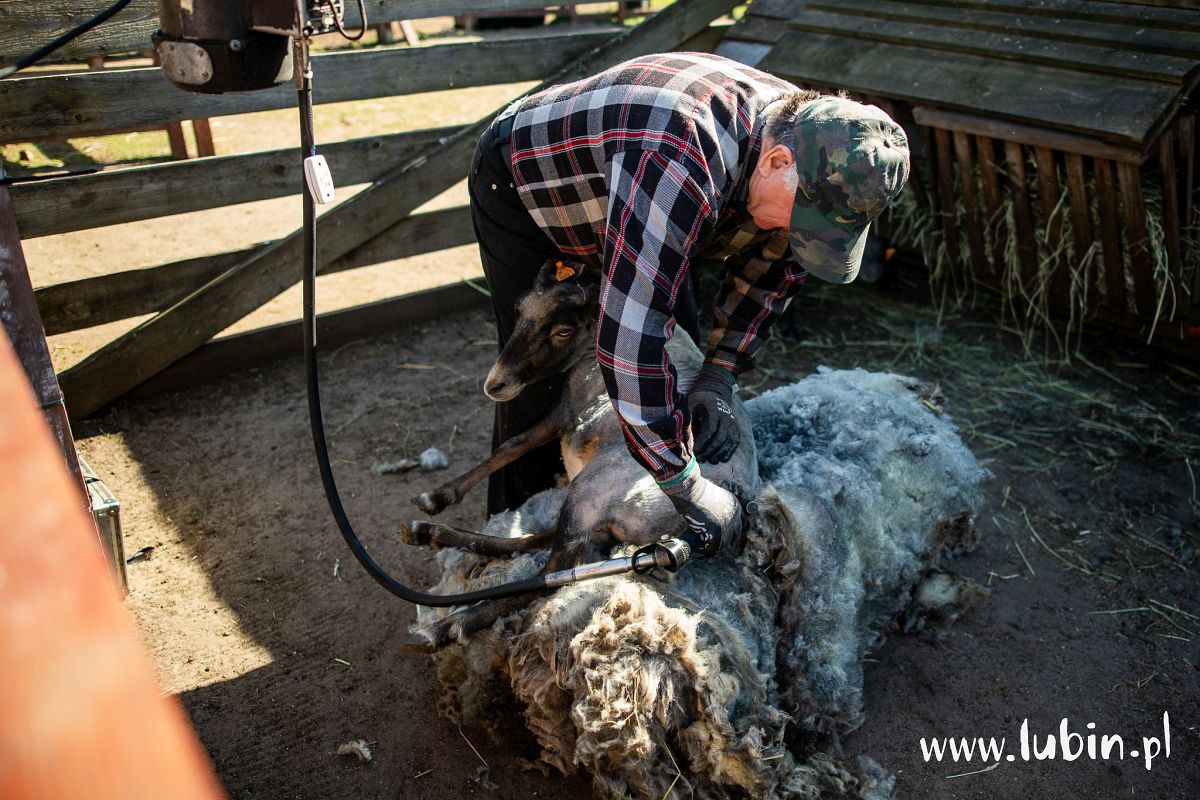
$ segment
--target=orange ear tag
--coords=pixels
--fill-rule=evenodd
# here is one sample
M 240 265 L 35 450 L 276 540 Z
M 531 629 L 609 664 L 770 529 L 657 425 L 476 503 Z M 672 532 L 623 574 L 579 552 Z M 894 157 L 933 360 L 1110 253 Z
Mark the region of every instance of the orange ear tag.
M 560 282 L 572 277 L 576 274 L 576 270 L 566 265 L 562 261 L 558 261 L 555 263 L 556 271 L 556 281 Z

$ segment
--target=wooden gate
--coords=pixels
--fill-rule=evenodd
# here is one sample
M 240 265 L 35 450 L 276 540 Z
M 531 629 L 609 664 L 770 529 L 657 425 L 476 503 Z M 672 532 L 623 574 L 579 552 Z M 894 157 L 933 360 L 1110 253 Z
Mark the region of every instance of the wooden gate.
M 129 270 L 38 289 L 37 298 L 47 335 L 151 313 L 152 317 L 58 376 L 72 417 L 85 417 L 158 375 L 159 384 L 196 379 L 300 350 L 298 322 L 211 341 L 214 336 L 293 285 L 301 276 L 302 237 L 298 231 L 279 240 L 241 251 Z M 733 8 L 734 0 L 680 0 L 632 28 L 523 39 L 353 50 L 314 56 L 317 104 L 542 79 L 556 83 L 575 79 L 635 55 L 678 48 L 712 50 L 723 29 L 709 24 Z M 479 122 L 460 128 L 424 130 L 332 143 L 320 148 L 336 167 L 340 185 L 372 182 L 368 188 L 322 215 L 318 223 L 321 271 L 328 273 L 472 242 L 473 238 L 466 207 L 414 215 L 410 212 L 463 178 L 477 137 L 498 109 L 481 109 Z M 297 150 L 205 158 L 11 185 L 13 204 L 22 237 L 30 238 L 294 194 L 301 186 Z M 291 107 L 297 102 L 291 85 L 245 94 L 203 95 L 182 92 L 168 84 L 157 67 L 26 76 L 0 81 L 0 143 Z M 485 300 L 478 292 L 460 283 L 321 316 L 322 342 L 332 344 Z M 0 66 L 107 6 L 107 0 L 0 1 Z M 58 57 L 76 60 L 143 49 L 157 25 L 155 0 L 136 0 L 125 13 L 67 47 Z M 375 24 L 422 17 L 498 12 L 530 6 L 527 0 L 369 0 L 367 17 Z

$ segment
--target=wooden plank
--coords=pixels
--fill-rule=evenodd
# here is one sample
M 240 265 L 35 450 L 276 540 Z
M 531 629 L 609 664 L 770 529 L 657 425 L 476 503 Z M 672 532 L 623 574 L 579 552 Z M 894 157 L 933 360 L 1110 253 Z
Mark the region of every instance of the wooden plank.
M 169 122 L 164 126 L 168 137 L 169 147 L 173 159 L 187 159 L 189 156 L 187 148 L 186 140 L 181 122 Z
M 1193 113 L 1179 117 L 1177 124 L 1181 186 L 1183 193 L 1183 222 L 1185 241 L 1185 270 L 1190 270 L 1190 277 L 1184 288 L 1190 288 L 1189 299 L 1190 306 L 1200 308 L 1200 205 L 1196 201 L 1198 163 L 1196 158 L 1197 142 L 1197 115 Z
M 993 139 L 983 136 L 975 136 L 976 141 L 987 226 L 987 239 L 991 246 L 990 271 L 993 277 L 1003 276 L 1005 266 L 1004 253 L 1006 241 L 1007 229 L 1004 223 L 1004 206 L 996 166 L 995 143 Z
M 1117 164 L 1117 172 L 1121 192 L 1123 219 L 1126 233 L 1126 243 L 1131 261 L 1137 319 L 1140 327 L 1148 329 L 1153 318 L 1157 304 L 1153 271 L 1153 262 L 1149 247 L 1145 216 L 1146 212 L 1138 167 L 1126 164 Z
M 1115 145 L 1092 137 L 1066 133 L 1052 129 L 1021 124 L 988 117 L 924 106 L 913 107 L 913 117 L 919 124 L 961 131 L 978 136 L 1016 142 L 1034 147 L 1043 147 L 1095 157 L 1140 164 L 1146 159 L 1141 148 Z
M 731 28 L 728 34 L 730 39 L 741 41 L 771 44 L 777 42 L 789 29 L 777 19 L 747 14 Z
M 21 366 L 21 372 L 56 440 L 61 460 L 73 477 L 73 484 L 78 492 L 76 502 L 83 508 L 87 508 L 87 496 L 62 395 L 54 370 L 47 342 L 39 315 L 29 273 L 7 188 L 0 184 L 0 349 L 6 350 L 11 346 Z M 13 430 L 3 430 L 0 436 L 11 441 Z
M 935 234 L 942 235 L 943 227 L 941 194 L 940 190 L 938 161 L 936 157 L 933 129 L 926 127 L 921 130 L 922 151 L 920 154 L 929 171 L 929 184 L 923 187 L 927 196 L 930 214 L 931 226 Z M 914 169 L 913 173 L 919 175 L 918 171 Z
M 1093 163 L 1096 189 L 1099 232 L 1103 255 L 1106 296 L 1106 307 L 1111 318 L 1129 320 L 1129 308 L 1126 289 L 1124 263 L 1121 246 L 1121 228 L 1116 191 L 1112 173 L 1113 162 L 1103 159 L 1095 159 Z
M 803 0 L 754 0 L 747 6 L 746 15 L 751 16 L 779 19 L 791 19 L 803 5 Z
M 938 193 L 940 202 L 941 222 L 944 233 L 944 240 L 949 261 L 947 268 L 948 275 L 956 276 L 961 268 L 958 230 L 956 197 L 948 131 L 941 129 L 933 129 L 936 153 Z
M 762 43 L 737 41 L 726 37 L 715 50 L 716 54 L 752 67 L 757 65 L 771 52 L 771 45 Z
M 1057 303 L 1065 305 L 1069 298 L 1069 277 L 1066 271 L 1066 264 L 1060 252 L 1066 209 L 1061 205 L 1062 193 L 1053 154 L 1049 148 L 1033 148 L 1039 186 L 1039 196 L 1043 220 L 1044 242 L 1048 252 L 1048 258 L 1041 266 L 1040 273 L 1049 291 L 1049 296 Z
M 148 396 L 178 389 L 221 378 L 236 371 L 264 366 L 281 359 L 302 355 L 302 322 L 298 320 L 216 339 L 202 346 L 139 386 L 131 394 L 136 397 Z M 322 346 L 332 348 L 354 341 L 395 332 L 401 326 L 419 321 L 444 318 L 454 313 L 487 307 L 490 301 L 487 296 L 466 284 L 460 282 L 381 301 L 318 315 L 317 326 Z
M 685 52 L 697 52 L 714 53 L 732 27 L 732 22 L 718 22 L 709 26 L 679 45 L 674 50 Z
M 197 144 L 197 157 L 211 157 L 216 155 L 215 147 L 211 130 L 211 125 L 209 120 L 205 118 L 192 120 L 192 124 L 193 130 Z
M 16 184 L 11 188 L 20 226 L 25 239 L 71 231 L 146 219 L 295 194 L 301 190 L 302 179 L 297 148 L 144 166 Z M 456 132 L 459 128 L 447 127 L 339 142 L 321 147 L 339 187 L 365 183 Z
M 1131 28 L 1122 24 L 1024 14 L 970 10 L 957 7 L 942 7 L 915 2 L 895 2 L 891 0 L 808 0 L 807 9 L 866 17 L 876 20 L 947 26 L 955 29 L 989 31 L 1016 36 L 1045 38 L 1057 41 L 1108 46 L 1148 53 L 1194 57 L 1200 38 L 1194 31 L 1145 27 Z
M 209 95 L 181 91 L 166 81 L 156 66 L 0 81 L 0 141 L 24 141 L 24 137 L 39 135 L 67 136 L 93 133 L 114 128 L 293 107 L 297 99 L 291 83 L 263 91 Z M 499 78 L 506 82 L 537 80 L 565 59 L 575 58 L 620 34 L 609 29 L 546 37 L 437 45 L 418 48 L 401 47 L 328 53 L 314 56 L 314 101 L 319 104 L 492 84 Z
M 1109 45 L 1075 43 L 989 31 L 966 30 L 953 27 L 906 22 L 880 25 L 876 19 L 812 10 L 808 10 L 789 22 L 789 28 L 819 33 L 847 36 L 865 40 L 921 47 L 934 52 L 963 53 L 998 59 L 1050 66 L 1069 70 L 1137 78 L 1181 85 L 1197 70 L 1197 58 L 1138 52 Z M 776 23 L 764 26 L 766 30 L 775 32 L 774 41 L 783 34 Z
M 56 403 L 61 397 L 34 300 L 27 263 L 20 242 L 20 237 L 12 211 L 12 204 L 7 187 L 0 183 L 0 334 L 7 332 L 8 339 L 15 350 L 34 393 L 42 405 Z
M 0 66 L 9 66 L 27 54 L 94 16 L 112 4 L 113 0 L 0 0 Z M 78 38 L 47 58 L 47 63 L 69 61 L 84 62 L 90 57 L 143 50 L 151 47 L 150 36 L 158 27 L 157 0 L 135 0 L 132 4 L 107 22 Z
M 955 131 L 952 136 L 960 181 L 960 193 L 966 212 L 966 229 L 971 259 L 970 273 L 974 275 L 987 264 L 984 242 L 983 222 L 979 206 L 979 190 L 975 176 L 975 168 L 970 137 L 965 133 Z
M 1076 19 L 1109 22 L 1138 27 L 1146 26 L 1180 30 L 1200 31 L 1200 14 L 1194 13 L 1200 6 L 1195 0 L 1161 0 L 1165 4 L 1182 6 L 1178 8 L 1147 8 L 1141 3 L 1153 4 L 1153 0 L 1129 0 L 1140 5 L 1124 4 L 1124 0 L 1113 2 L 1101 2 L 1091 0 L 914 0 L 920 4 L 963 8 L 981 11 L 993 11 L 1046 16 L 1064 19 Z M 1190 2 L 1192 9 L 1182 8 Z
M 1090 203 L 1087 191 L 1083 157 L 1068 152 L 1065 156 L 1065 168 L 1067 181 L 1073 248 L 1070 257 L 1076 270 L 1084 266 L 1084 258 L 1093 243 L 1093 230 Z M 1083 285 L 1078 288 L 1089 297 L 1091 296 L 1091 275 L 1095 273 L 1095 268 L 1089 265 L 1082 276 Z M 1080 310 L 1085 316 L 1090 309 L 1084 308 Z M 1084 295 L 1080 295 L 1081 303 Z
M 789 31 L 759 65 L 763 69 L 790 78 L 826 86 L 840 86 L 855 92 L 883 95 L 921 105 L 932 105 L 1097 137 L 1125 145 L 1142 146 L 1165 121 L 1178 92 L 1172 86 L 1125 78 L 1094 76 L 1035 65 L 1023 65 L 968 55 L 936 59 L 923 49 L 829 35 Z
M 20 57 L 88 19 L 111 4 L 111 0 L 0 0 L 0 66 L 7 66 Z M 149 48 L 151 34 L 158 29 L 157 0 L 135 0 L 132 4 L 107 23 L 80 37 L 47 59 L 48 63 L 81 62 L 92 56 L 140 51 Z M 500 13 L 531 8 L 531 0 L 366 0 L 368 21 L 373 25 L 408 19 L 476 13 Z M 346 21 L 350 29 L 358 29 L 360 19 L 355 1 L 346 3 Z M 559 0 L 553 4 L 561 7 L 575 5 L 586 0 Z
M 303 234 L 299 230 L 202 287 L 152 319 L 145 322 L 61 375 L 69 412 L 76 417 L 92 414 L 183 356 L 298 281 L 303 255 Z M 362 192 L 323 215 L 318 224 L 318 264 L 327 264 L 395 224 L 422 203 L 456 183 L 469 161 L 478 137 L 492 119 L 494 111 L 431 151 L 391 170 Z M 669 49 L 705 30 L 714 18 L 728 12 L 736 0 L 692 0 L 676 3 L 555 72 L 541 87 L 584 77 L 604 67 L 643 53 Z
M 54 335 L 128 318 L 154 313 L 169 307 L 234 266 L 268 247 L 268 242 L 244 250 L 201 257 L 155 266 L 106 274 L 39 288 L 35 293 L 47 335 Z M 474 234 L 467 206 L 408 216 L 374 239 L 341 257 L 322 270 L 322 275 L 473 243 Z
M 1173 305 L 1176 313 L 1171 318 L 1181 318 L 1189 309 L 1190 294 L 1183 290 L 1184 272 L 1182 263 L 1179 184 L 1177 171 L 1175 131 L 1167 130 L 1159 141 L 1159 163 L 1162 181 L 1162 208 L 1169 281 L 1172 287 L 1166 300 Z
M 1036 288 L 1038 268 L 1035 246 L 1035 236 L 1025 166 L 1023 146 L 1013 142 L 1004 142 L 1005 161 L 1007 168 L 1007 187 L 1013 202 L 1014 231 L 1016 238 L 1016 246 L 1020 267 L 1018 284 L 1026 297 L 1031 297 Z

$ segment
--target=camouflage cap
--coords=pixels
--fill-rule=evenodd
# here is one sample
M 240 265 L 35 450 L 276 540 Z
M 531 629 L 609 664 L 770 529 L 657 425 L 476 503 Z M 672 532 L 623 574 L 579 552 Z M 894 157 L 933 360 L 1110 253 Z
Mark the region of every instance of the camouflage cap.
M 792 249 L 799 263 L 812 275 L 832 283 L 850 283 L 858 274 L 869 225 L 901 191 L 909 175 L 909 155 L 907 139 L 901 127 L 879 108 L 836 97 L 824 97 L 804 105 L 794 124 L 794 148 L 798 181 L 789 230 Z

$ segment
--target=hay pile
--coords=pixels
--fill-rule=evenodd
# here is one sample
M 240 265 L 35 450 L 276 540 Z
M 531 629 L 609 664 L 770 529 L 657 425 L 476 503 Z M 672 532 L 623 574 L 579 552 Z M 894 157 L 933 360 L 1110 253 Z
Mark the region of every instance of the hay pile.
M 1045 344 L 1064 356 L 1077 349 L 1086 325 L 1101 304 L 1110 303 L 1101 238 L 1096 234 L 1094 241 L 1076 242 L 1070 218 L 1067 177 L 1061 164 L 1056 164 L 1057 195 L 1051 198 L 1053 211 L 1047 216 L 1033 153 L 1025 147 L 1026 170 L 1033 241 L 1023 243 L 1014 217 L 1014 203 L 1011 191 L 1002 191 L 1000 208 L 990 218 L 983 203 L 982 181 L 978 166 L 970 176 L 954 169 L 954 218 L 958 226 L 957 259 L 952 257 L 945 233 L 938 228 L 941 211 L 919 205 L 912 191 L 904 191 L 891 205 L 883 222 L 889 241 L 916 254 L 930 267 L 930 282 L 944 308 L 975 300 L 980 289 L 997 290 L 1000 320 L 1010 320 L 1021 330 L 1027 350 L 1031 347 L 1035 334 L 1045 334 Z M 1169 265 L 1162 182 L 1150 173 L 1143 176 L 1140 189 L 1144 204 L 1146 241 L 1130 244 L 1128 231 L 1124 231 L 1119 281 L 1125 288 L 1126 313 L 1137 315 L 1145 324 L 1146 341 L 1150 343 L 1163 324 L 1176 319 L 1177 306 L 1190 289 L 1188 277 L 1173 275 Z M 984 253 L 999 251 L 1003 257 L 999 275 L 992 275 L 990 265 L 973 263 L 967 231 L 968 216 L 963 193 L 973 193 L 983 219 Z M 1153 308 L 1137 308 L 1132 250 L 1143 245 L 1150 255 Z M 1195 270 L 1200 263 L 1200 238 L 1194 234 L 1181 237 L 1181 261 Z M 1094 176 L 1084 182 L 1093 232 L 1101 225 Z M 1050 297 L 1051 273 L 1059 268 L 1066 271 L 1065 306 Z M 1037 267 L 1036 275 L 1024 275 L 1017 243 L 1031 247 Z M 925 187 L 934 185 L 927 164 L 917 162 Z
M 597 796 L 729 798 L 888 798 L 893 778 L 870 758 L 847 759 L 837 737 L 862 722 L 862 657 L 898 617 L 904 626 L 920 626 L 929 617 L 953 617 L 982 591 L 970 582 L 936 571 L 944 558 L 975 543 L 972 521 L 984 473 L 947 417 L 934 412 L 929 392 L 910 379 L 888 374 L 823 370 L 803 381 L 767 393 L 747 403 L 760 450 L 761 508 L 743 555 L 694 561 L 671 581 L 626 576 L 579 584 L 534 601 L 521 614 L 435 656 L 446 695 L 443 711 L 460 722 L 491 727 L 491 716 L 509 694 L 524 705 L 525 722 L 542 747 L 542 761 L 566 774 L 582 768 L 593 776 Z M 443 576 L 435 591 L 457 591 L 530 575 L 544 563 L 545 553 L 491 561 L 458 550 L 439 553 Z M 543 492 L 517 511 L 495 516 L 486 530 L 495 535 L 515 535 L 553 520 L 565 491 Z M 425 626 L 447 612 L 422 608 L 417 624 Z

